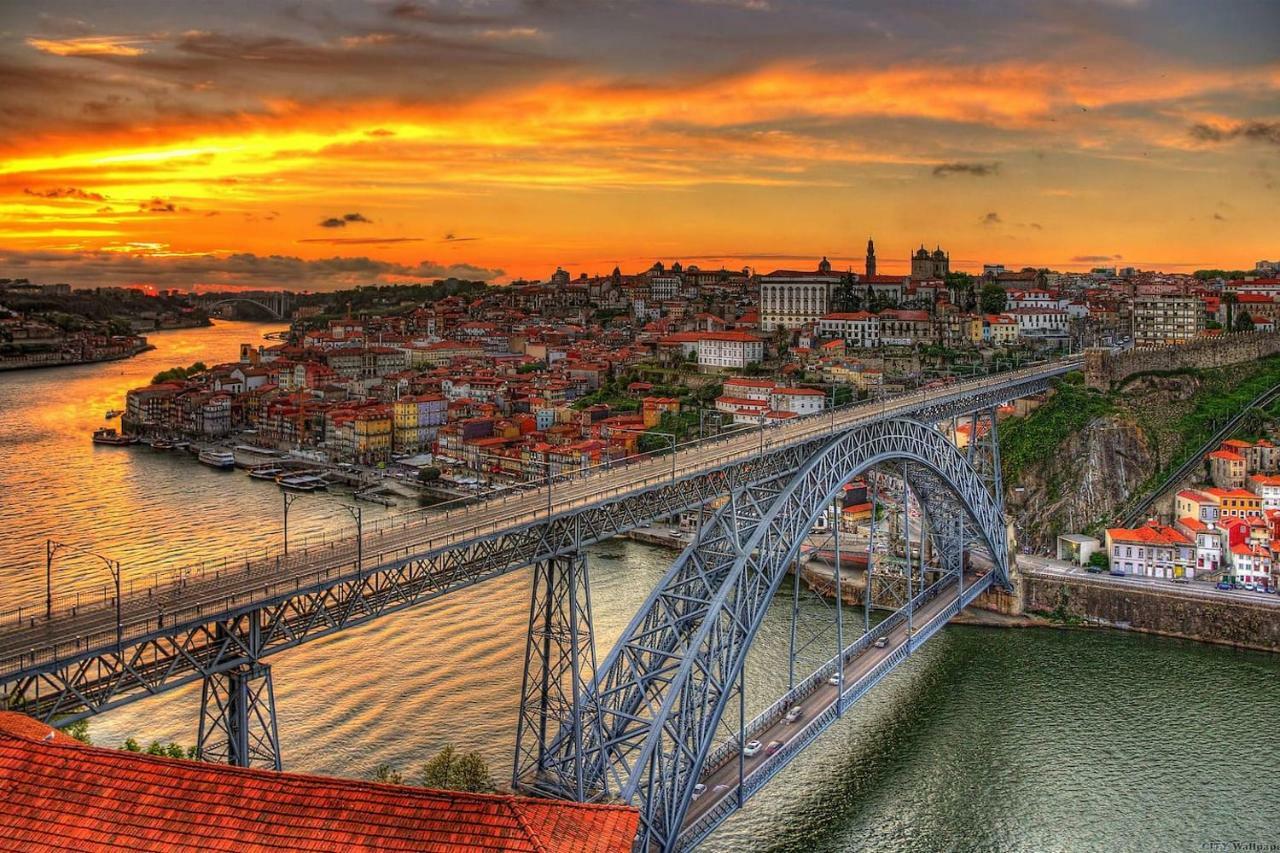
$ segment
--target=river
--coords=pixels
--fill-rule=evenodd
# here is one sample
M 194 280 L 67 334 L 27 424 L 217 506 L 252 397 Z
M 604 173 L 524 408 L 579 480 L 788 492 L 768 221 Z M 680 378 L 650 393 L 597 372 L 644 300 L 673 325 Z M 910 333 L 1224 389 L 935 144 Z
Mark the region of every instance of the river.
M 1280 843 L 1275 793 L 1280 787 L 1275 738 L 1280 699 L 1280 657 L 1121 633 L 950 627 L 889 677 L 704 844 L 706 851 L 896 850 L 1139 851 L 1204 850 L 1210 842 Z M 122 408 L 124 392 L 170 366 L 235 359 L 240 341 L 259 341 L 270 325 L 219 323 L 211 329 L 169 331 L 149 336 L 157 349 L 125 362 L 0 374 L 0 528 L 7 536 L 0 562 L 0 611 L 43 597 L 45 537 L 87 545 L 122 562 L 127 579 L 200 558 L 230 558 L 280 540 L 281 500 L 278 487 L 145 448 L 95 448 L 88 439 L 109 408 Z M 291 771 L 358 777 L 385 761 L 411 773 L 447 742 L 484 753 L 501 783 L 509 777 L 527 612 L 528 574 L 520 572 L 272 658 L 283 759 Z M 672 558 L 671 551 L 615 540 L 591 549 L 592 593 L 601 659 Z M 100 745 L 117 746 L 127 737 L 194 743 L 200 688 L 188 686 L 93 718 L 90 735 Z M 776 602 L 749 656 L 748 710 L 768 705 L 785 687 L 789 606 Z M 338 495 L 301 497 L 290 512 L 291 541 L 352 525 Z M 94 561 L 63 553 L 55 569 L 55 586 L 94 595 L 106 579 Z M 826 605 L 810 599 L 803 610 L 811 620 L 830 613 Z M 369 519 L 388 510 L 366 504 Z

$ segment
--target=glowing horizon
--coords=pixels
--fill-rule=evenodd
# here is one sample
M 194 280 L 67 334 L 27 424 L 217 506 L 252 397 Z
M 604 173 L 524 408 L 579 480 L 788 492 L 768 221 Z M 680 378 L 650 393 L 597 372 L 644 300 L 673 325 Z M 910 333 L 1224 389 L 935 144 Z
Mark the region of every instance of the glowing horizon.
M 265 4 L 246 21 L 196 5 L 143 2 L 108 18 L 87 2 L 0 11 L 0 121 L 0 277 L 162 287 L 330 287 L 451 275 L 497 281 L 545 277 L 558 266 L 590 274 L 642 270 L 658 259 L 732 268 L 812 267 L 820 256 L 860 271 L 866 238 L 875 237 L 881 273 L 904 273 L 916 246 L 942 244 L 958 269 L 980 270 L 982 262 L 1076 270 L 1112 264 L 1178 272 L 1207 267 L 1246 268 L 1275 253 L 1274 209 L 1280 189 L 1280 64 L 1264 37 L 1280 13 L 1243 3 L 1234 16 L 1215 16 L 1188 6 L 1137 2 L 1019 3 L 977 17 L 923 1 L 874 12 L 825 4 L 646 1 L 643 15 L 620 18 L 589 6 L 570 14 L 512 1 L 373 3 L 320 15 Z

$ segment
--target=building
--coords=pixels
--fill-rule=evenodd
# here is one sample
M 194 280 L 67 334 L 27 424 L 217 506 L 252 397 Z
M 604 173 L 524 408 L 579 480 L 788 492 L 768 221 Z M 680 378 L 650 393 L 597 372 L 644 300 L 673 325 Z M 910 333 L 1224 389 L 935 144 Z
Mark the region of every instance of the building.
M 750 364 L 762 362 L 764 355 L 764 345 L 761 339 L 745 332 L 736 331 L 699 333 L 696 345 L 699 368 L 704 370 L 741 369 Z
M 867 249 L 865 263 L 865 275 L 869 278 L 876 276 L 876 271 L 877 267 L 873 240 L 869 237 L 867 245 Z
M 937 247 L 931 254 L 922 243 L 920 247 L 913 255 L 911 261 L 911 279 L 916 281 L 931 279 L 945 279 L 950 272 L 949 261 L 949 254 Z
M 816 322 L 830 311 L 833 291 L 841 280 L 841 275 L 832 272 L 830 263 L 824 256 L 815 271 L 776 270 L 760 277 L 760 329 L 766 333 L 782 329 L 793 329 Z
M 1241 455 L 1231 450 L 1219 449 L 1208 454 L 1210 478 L 1216 487 L 1227 490 L 1240 489 L 1244 486 L 1246 475 L 1246 459 Z
M 1151 522 L 1137 529 L 1111 528 L 1106 530 L 1106 549 L 1112 570 L 1138 576 L 1162 579 L 1189 578 L 1194 574 L 1195 558 L 1195 542 L 1176 528 Z
M 638 830 L 638 811 L 630 806 L 586 804 L 499 794 L 475 794 L 236 767 L 85 745 L 31 718 L 0 711 L 0 821 L 6 829 L 0 847 L 13 850 L 58 848 L 92 853 L 138 849 L 174 851 L 287 850 L 443 850 L 471 853 L 500 850 L 521 853 L 627 853 Z
M 1205 308 L 1203 300 L 1199 296 L 1155 295 L 1139 295 L 1132 300 L 1133 337 L 1135 347 L 1149 347 L 1185 343 L 1203 334 L 1205 327 Z
M 874 348 L 880 345 L 880 322 L 877 315 L 864 311 L 858 312 L 842 312 L 826 314 L 818 321 L 818 332 L 822 337 L 841 339 L 848 346 L 863 348 Z
M 804 388 L 774 388 L 770 394 L 770 406 L 772 410 L 780 412 L 788 412 L 800 415 L 807 415 L 823 411 L 826 406 L 827 395 L 819 390 Z
M 1217 521 L 1221 524 L 1227 519 L 1234 518 L 1243 519 L 1252 516 L 1260 515 L 1262 511 L 1262 499 L 1256 495 L 1242 488 L 1225 489 L 1217 487 L 1200 490 L 1200 492 L 1218 505 Z

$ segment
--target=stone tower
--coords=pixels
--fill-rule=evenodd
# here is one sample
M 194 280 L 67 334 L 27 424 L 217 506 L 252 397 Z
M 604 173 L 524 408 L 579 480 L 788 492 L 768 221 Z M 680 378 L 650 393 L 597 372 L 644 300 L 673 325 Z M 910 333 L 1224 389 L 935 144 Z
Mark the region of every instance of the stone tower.
M 876 275 L 876 262 L 874 244 L 873 240 L 869 238 L 867 246 L 865 269 L 866 276 L 870 277 Z

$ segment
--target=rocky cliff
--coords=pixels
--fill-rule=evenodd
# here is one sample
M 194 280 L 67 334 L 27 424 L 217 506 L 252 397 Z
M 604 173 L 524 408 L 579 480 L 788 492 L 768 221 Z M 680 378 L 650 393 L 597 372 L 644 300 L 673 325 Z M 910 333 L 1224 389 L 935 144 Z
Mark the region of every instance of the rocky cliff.
M 1138 377 L 1121 390 L 1107 394 L 1104 401 L 1094 396 L 1092 408 L 1100 412 L 1080 425 L 1074 423 L 1053 441 L 1042 439 L 1035 452 L 1022 454 L 1028 459 L 1006 481 L 1006 505 L 1018 532 L 1019 544 L 1035 550 L 1053 549 L 1057 535 L 1067 532 L 1098 532 L 1138 489 L 1150 487 L 1153 479 L 1181 445 L 1183 423 L 1205 391 L 1203 377 L 1193 372 L 1183 375 Z M 1029 418 L 1052 418 L 1053 399 L 1042 410 L 1031 414 Z M 1088 407 L 1072 398 L 1066 405 L 1075 413 Z

